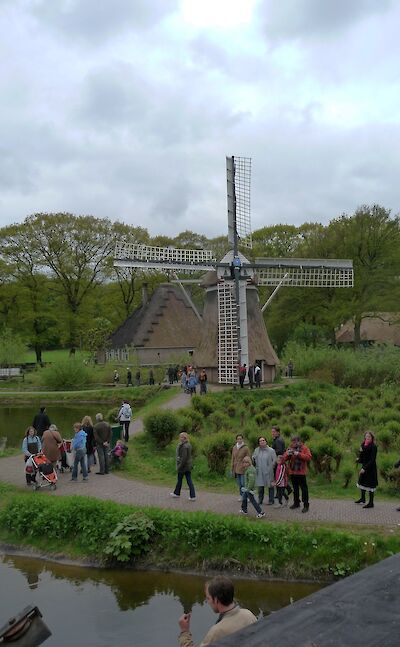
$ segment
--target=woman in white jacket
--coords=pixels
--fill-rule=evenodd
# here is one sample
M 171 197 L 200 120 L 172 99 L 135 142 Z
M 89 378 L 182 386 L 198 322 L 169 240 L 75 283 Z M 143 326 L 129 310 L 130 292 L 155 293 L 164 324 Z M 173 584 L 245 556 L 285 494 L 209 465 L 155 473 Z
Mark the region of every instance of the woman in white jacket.
M 120 422 L 124 428 L 124 437 L 126 442 L 130 441 L 129 440 L 129 427 L 132 416 L 132 410 L 130 405 L 127 400 L 123 400 L 122 404 L 117 417 Z
M 275 450 L 268 446 L 265 436 L 261 436 L 258 440 L 258 446 L 253 453 L 252 457 L 254 466 L 256 467 L 256 486 L 258 486 L 258 494 L 259 504 L 262 505 L 264 498 L 264 493 L 266 486 L 268 489 L 268 494 L 269 496 L 268 505 L 274 505 L 274 488 L 272 484 L 274 481 L 274 470 L 277 460 Z

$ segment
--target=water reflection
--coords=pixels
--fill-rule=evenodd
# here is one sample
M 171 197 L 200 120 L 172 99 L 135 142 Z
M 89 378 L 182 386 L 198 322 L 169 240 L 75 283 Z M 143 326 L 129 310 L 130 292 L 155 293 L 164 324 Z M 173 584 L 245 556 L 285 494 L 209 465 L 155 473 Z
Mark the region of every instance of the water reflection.
M 32 424 L 34 416 L 37 412 L 39 407 L 35 405 L 17 406 L 6 406 L 2 405 L 0 408 L 0 422 L 1 436 L 7 436 L 7 447 L 20 447 L 27 427 Z M 73 436 L 72 427 L 74 422 L 81 421 L 84 415 L 90 415 L 94 421 L 96 412 L 100 411 L 106 414 L 111 407 L 109 404 L 105 405 L 89 403 L 72 406 L 62 405 L 63 406 L 50 404 L 46 409 L 52 423 L 56 424 L 64 438 L 70 438 Z
M 28 604 L 36 604 L 54 635 L 44 644 L 70 647 L 71 643 L 79 646 L 92 647 L 147 645 L 154 647 L 176 645 L 178 630 L 177 620 L 182 611 L 193 610 L 192 629 L 195 640 L 199 642 L 211 624 L 215 623 L 215 616 L 204 600 L 204 577 L 170 573 L 125 571 L 92 569 L 50 563 L 23 557 L 5 556 L 0 563 L 0 579 L 2 592 L 0 626 L 11 616 Z M 237 580 L 235 584 L 236 596 L 242 606 L 249 608 L 257 615 L 270 613 L 319 589 L 319 584 L 308 584 Z

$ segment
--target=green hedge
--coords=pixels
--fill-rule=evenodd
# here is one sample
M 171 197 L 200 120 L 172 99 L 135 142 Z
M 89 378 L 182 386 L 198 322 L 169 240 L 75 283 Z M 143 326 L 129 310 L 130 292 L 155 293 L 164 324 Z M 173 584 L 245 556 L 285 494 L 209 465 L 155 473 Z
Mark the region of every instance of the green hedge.
M 179 512 L 152 508 L 139 510 L 130 506 L 80 497 L 46 498 L 33 493 L 7 495 L 7 501 L 0 513 L 0 531 L 3 539 L 32 543 L 46 550 L 55 544 L 59 553 L 73 544 L 84 555 L 96 557 L 106 563 L 118 561 L 130 563 L 140 558 L 142 565 L 167 565 L 172 568 L 187 567 L 202 570 L 214 568 L 243 572 L 250 571 L 265 576 L 321 578 L 340 576 L 355 572 L 400 550 L 400 537 L 353 530 L 348 532 L 333 530 L 329 528 L 307 529 L 294 524 L 281 523 L 277 524 L 231 516 L 221 516 L 205 512 Z

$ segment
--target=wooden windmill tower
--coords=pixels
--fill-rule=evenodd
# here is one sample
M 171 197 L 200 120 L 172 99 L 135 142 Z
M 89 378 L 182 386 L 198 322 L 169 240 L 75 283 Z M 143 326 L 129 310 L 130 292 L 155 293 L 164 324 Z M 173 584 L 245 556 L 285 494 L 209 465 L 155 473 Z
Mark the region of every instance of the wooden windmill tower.
M 238 248 L 252 248 L 252 239 L 250 219 L 250 192 L 251 158 L 235 157 L 226 157 L 228 214 L 228 240 L 232 248 L 218 263 L 210 251 L 155 247 L 125 242 L 116 243 L 114 266 L 136 268 L 145 271 L 155 271 L 173 273 L 183 289 L 178 277 L 180 273 L 210 272 L 203 316 L 203 334 L 195 359 L 196 365 L 207 367 L 211 378 L 218 377 L 218 382 L 225 384 L 235 384 L 239 382 L 238 367 L 243 364 L 249 365 L 257 359 L 257 353 L 272 354 L 272 360 L 277 359 L 269 341 L 262 315 L 263 310 L 279 288 L 285 285 L 293 287 L 353 287 L 353 269 L 352 260 L 327 259 L 259 258 L 251 263 Z M 276 288 L 267 303 L 261 308 L 258 298 L 257 284 Z

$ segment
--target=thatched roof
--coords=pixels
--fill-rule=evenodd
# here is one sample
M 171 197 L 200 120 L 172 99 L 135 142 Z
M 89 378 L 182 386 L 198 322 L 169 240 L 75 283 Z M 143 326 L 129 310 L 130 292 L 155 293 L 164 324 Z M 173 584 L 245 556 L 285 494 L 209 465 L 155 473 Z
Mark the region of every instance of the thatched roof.
M 201 323 L 179 287 L 172 284 L 162 284 L 157 287 L 147 303 L 137 308 L 110 337 L 110 348 L 122 348 L 126 346 L 162 348 L 196 347 L 199 339 Z
M 386 313 L 370 314 L 366 313 L 363 317 L 361 324 L 360 333 L 361 341 L 367 343 L 389 343 L 400 347 L 400 314 L 396 313 Z M 336 343 L 354 343 L 354 322 L 349 319 L 336 333 Z

